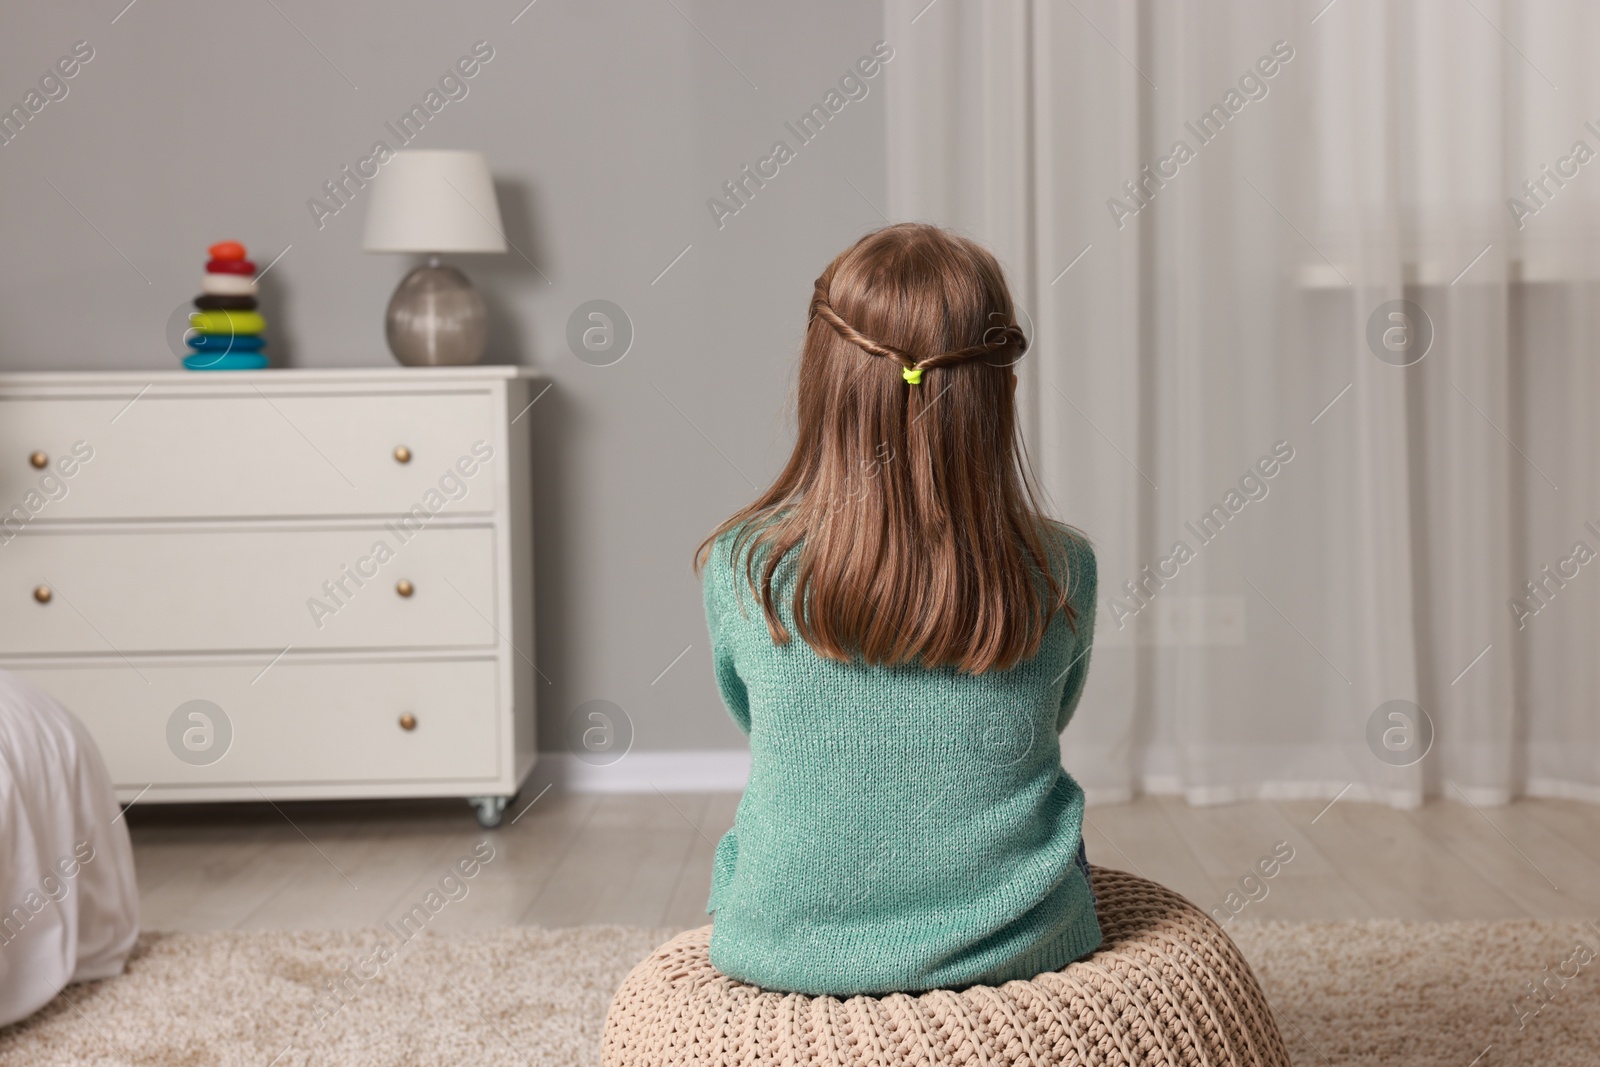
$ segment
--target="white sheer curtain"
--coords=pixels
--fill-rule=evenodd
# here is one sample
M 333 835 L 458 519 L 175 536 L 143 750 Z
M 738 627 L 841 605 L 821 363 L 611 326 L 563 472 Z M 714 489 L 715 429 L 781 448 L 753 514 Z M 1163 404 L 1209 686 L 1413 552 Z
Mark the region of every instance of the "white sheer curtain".
M 897 52 L 887 80 L 891 216 L 953 225 L 997 250 L 1036 329 L 1024 385 L 1030 449 L 1057 510 L 1097 542 L 1101 591 L 1097 648 L 1085 701 L 1065 740 L 1066 764 L 1096 800 L 1167 791 L 1200 803 L 1256 797 L 1361 797 L 1412 806 L 1431 793 L 1493 805 L 1525 793 L 1600 800 L 1600 557 L 1597 451 L 1596 288 L 1600 250 L 1600 70 L 1586 53 L 1600 36 L 1600 4 L 1400 0 L 1175 3 L 1125 0 L 887 0 L 886 36 Z

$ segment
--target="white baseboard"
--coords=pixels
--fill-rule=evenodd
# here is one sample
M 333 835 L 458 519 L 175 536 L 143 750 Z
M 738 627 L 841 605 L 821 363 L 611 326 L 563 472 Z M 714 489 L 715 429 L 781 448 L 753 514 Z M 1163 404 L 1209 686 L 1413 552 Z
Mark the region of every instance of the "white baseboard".
M 1600 786 L 1561 779 L 1545 778 L 1535 778 L 1528 781 L 1525 794 L 1530 797 L 1578 800 L 1593 804 L 1600 804 Z
M 631 752 L 612 765 L 594 766 L 567 752 L 541 752 L 530 781 L 535 792 L 548 783 L 579 793 L 635 794 L 709 792 L 743 792 L 749 775 L 751 754 L 746 750 L 717 749 L 658 752 Z M 1339 796 L 1350 801 L 1381 803 L 1399 809 L 1416 808 L 1422 795 L 1333 781 L 1266 782 L 1243 788 L 1222 787 L 1200 790 L 1184 790 L 1176 779 L 1150 775 L 1135 788 L 1085 786 L 1086 800 L 1092 805 L 1126 803 L 1138 795 L 1181 796 L 1194 805 L 1282 799 L 1329 800 Z M 1600 787 L 1552 779 L 1529 780 L 1523 794 L 1532 797 L 1556 797 L 1600 803 Z M 1474 803 L 1495 807 L 1510 801 L 1501 791 L 1466 789 L 1467 797 Z M 1455 797 L 1454 790 L 1434 791 L 1428 795 Z M 526 785 L 522 794 L 531 795 Z
M 751 756 L 747 750 L 718 750 L 630 752 L 615 763 L 604 766 L 594 766 L 567 752 L 541 752 L 533 775 L 573 792 L 626 794 L 630 793 L 743 792 L 749 773 Z

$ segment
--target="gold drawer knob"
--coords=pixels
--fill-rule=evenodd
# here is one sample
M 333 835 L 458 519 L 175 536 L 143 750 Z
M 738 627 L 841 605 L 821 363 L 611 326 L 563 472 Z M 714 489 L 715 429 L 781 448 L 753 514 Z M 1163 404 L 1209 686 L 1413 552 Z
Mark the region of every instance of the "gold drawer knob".
M 414 592 L 414 586 L 409 580 L 401 579 L 396 584 L 396 591 L 399 596 L 408 598 L 412 596 Z
M 399 724 L 404 731 L 412 731 L 416 728 L 417 722 L 416 717 L 410 713 L 400 715 Z
M 409 463 L 412 457 L 411 451 L 407 446 L 401 445 L 395 448 L 393 452 L 394 459 L 399 463 L 404 464 Z
M 52 590 L 46 585 L 39 585 L 33 591 L 33 596 L 36 601 L 41 604 L 45 604 L 50 602 L 53 596 Z
M 29 457 L 29 462 L 31 466 L 37 469 L 42 469 L 46 467 L 49 461 L 48 455 L 42 451 L 33 451 Z

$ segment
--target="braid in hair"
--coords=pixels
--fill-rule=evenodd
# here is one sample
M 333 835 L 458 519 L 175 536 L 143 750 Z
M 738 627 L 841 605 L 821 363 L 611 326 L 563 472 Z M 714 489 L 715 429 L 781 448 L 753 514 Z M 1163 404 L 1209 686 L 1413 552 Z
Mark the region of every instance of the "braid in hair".
M 889 359 L 901 366 L 909 383 L 918 385 L 922 370 L 953 365 L 976 357 L 1013 349 L 1019 358 L 1027 349 L 1027 338 L 1015 323 L 987 328 L 980 343 L 917 360 L 904 351 L 868 337 L 857 330 L 836 313 L 829 301 L 828 294 L 831 270 L 816 280 L 809 313 L 811 318 L 820 317 L 831 325 L 841 337 L 872 355 Z
M 835 312 L 828 300 L 828 274 L 816 280 L 810 311 L 811 317 L 820 317 L 830 324 L 841 337 L 872 355 L 892 360 L 907 369 L 913 369 L 917 364 L 908 354 L 896 348 L 876 341 L 862 334 Z

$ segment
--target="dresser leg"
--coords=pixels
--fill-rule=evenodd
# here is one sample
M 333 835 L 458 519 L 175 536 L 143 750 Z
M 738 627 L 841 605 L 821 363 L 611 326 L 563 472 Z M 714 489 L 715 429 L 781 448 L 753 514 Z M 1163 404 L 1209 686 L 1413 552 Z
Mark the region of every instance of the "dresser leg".
M 474 807 L 478 822 L 485 828 L 495 828 L 501 823 L 508 798 L 501 796 L 480 796 L 467 798 L 469 804 Z

